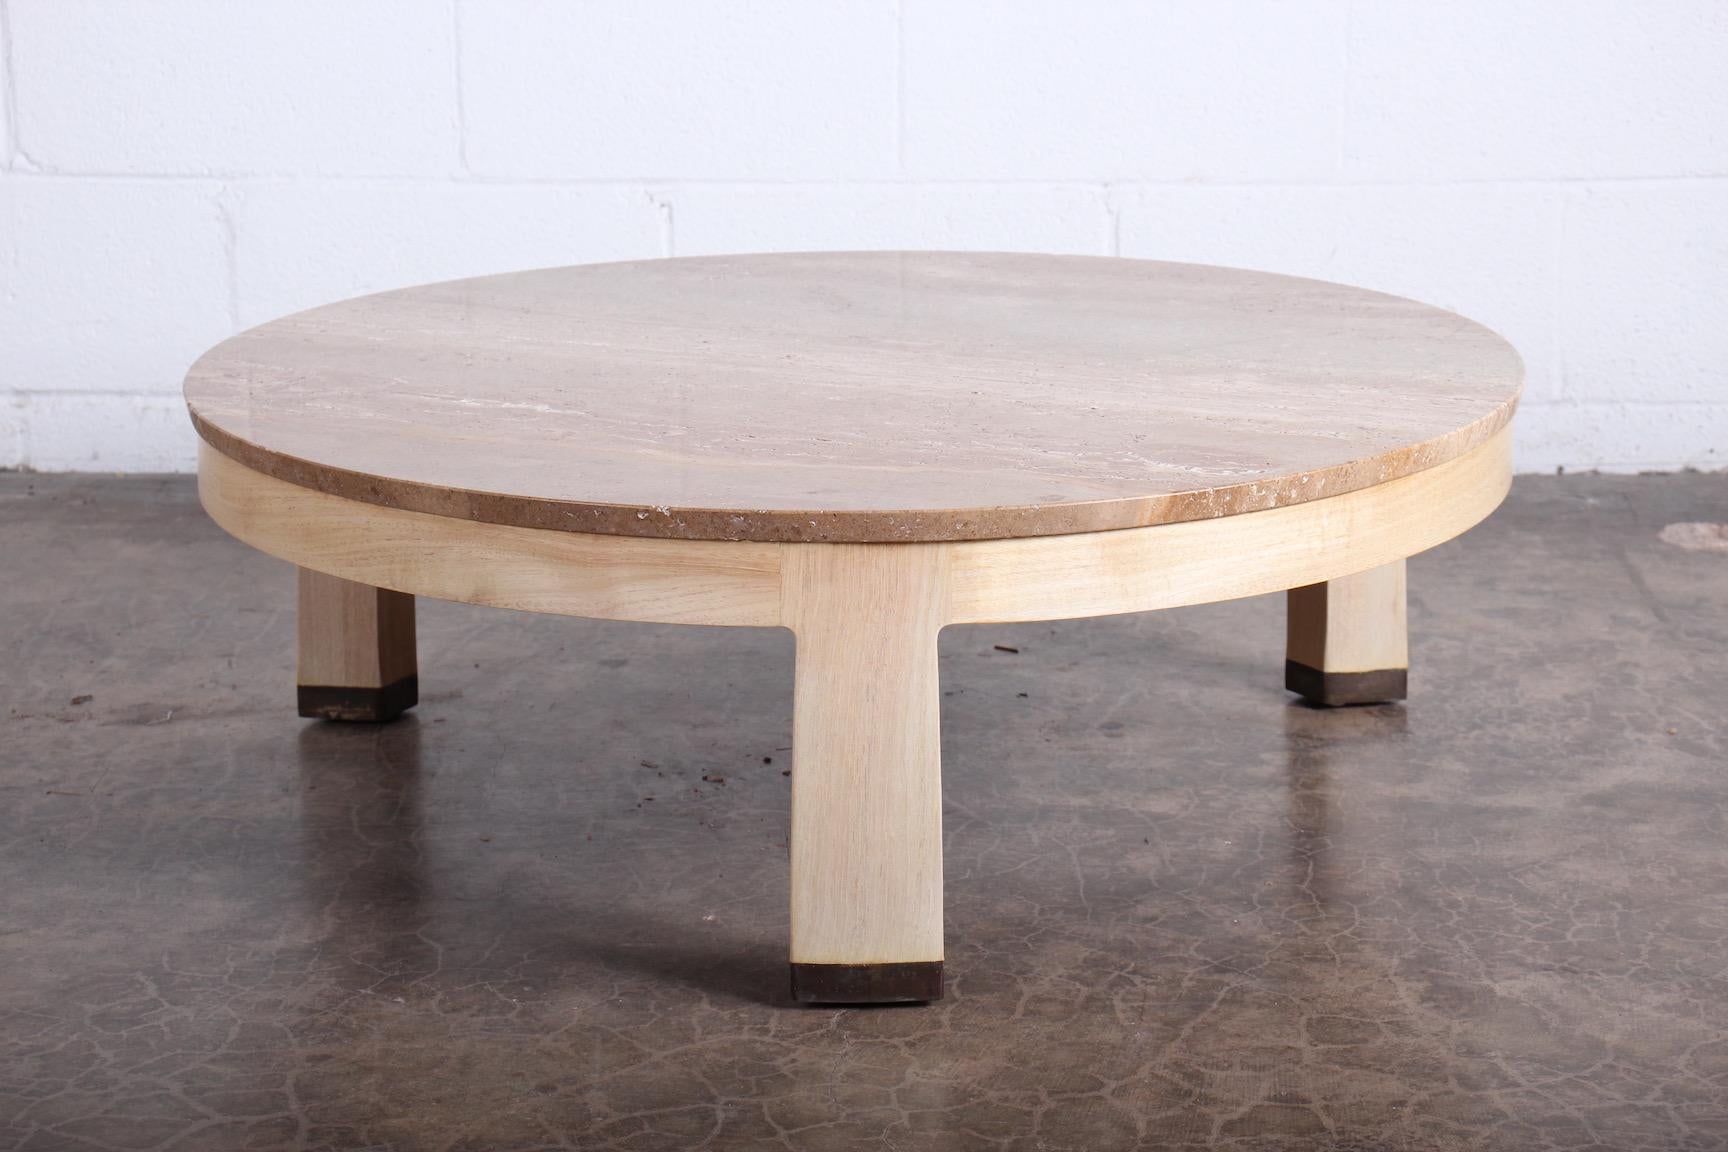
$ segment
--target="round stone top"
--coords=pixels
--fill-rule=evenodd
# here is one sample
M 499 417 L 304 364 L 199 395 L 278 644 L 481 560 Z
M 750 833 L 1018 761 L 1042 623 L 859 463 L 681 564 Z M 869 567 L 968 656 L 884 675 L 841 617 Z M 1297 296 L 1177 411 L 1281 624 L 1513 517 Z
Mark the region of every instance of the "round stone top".
M 185 393 L 197 430 L 216 449 L 257 472 L 355 500 L 453 517 L 546 529 L 687 539 L 888 542 L 986 539 L 1097 531 L 1240 514 L 1337 495 L 1429 468 L 1478 446 L 1511 419 L 1523 372 L 1517 353 L 1491 330 L 1431 305 L 1331 283 L 1250 271 L 1113 258 L 969 253 L 811 253 L 673 259 L 549 269 L 429 285 L 340 302 L 267 323 L 221 343 L 191 367 Z

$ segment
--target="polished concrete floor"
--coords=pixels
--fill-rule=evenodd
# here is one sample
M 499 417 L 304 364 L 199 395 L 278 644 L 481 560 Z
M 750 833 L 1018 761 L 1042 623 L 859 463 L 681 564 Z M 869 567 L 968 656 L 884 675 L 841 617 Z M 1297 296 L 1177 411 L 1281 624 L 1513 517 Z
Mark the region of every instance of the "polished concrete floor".
M 201 515 L 188 480 L 7 477 L 0 483 L 0 1149 L 1121 1149 L 1728 1149 L 1728 553 L 1664 542 L 1666 524 L 1728 521 L 1728 476 L 1529 478 L 1488 525 L 1411 563 L 1412 697 L 1407 706 L 1315 712 L 1280 691 L 1282 603 L 1275 597 L 1137 617 L 948 631 L 943 638 L 949 998 L 933 1007 L 823 1011 L 788 1003 L 785 961 L 791 641 L 783 632 L 601 624 L 423 602 L 420 708 L 387 728 L 303 722 L 293 715 L 291 569 L 227 539 Z

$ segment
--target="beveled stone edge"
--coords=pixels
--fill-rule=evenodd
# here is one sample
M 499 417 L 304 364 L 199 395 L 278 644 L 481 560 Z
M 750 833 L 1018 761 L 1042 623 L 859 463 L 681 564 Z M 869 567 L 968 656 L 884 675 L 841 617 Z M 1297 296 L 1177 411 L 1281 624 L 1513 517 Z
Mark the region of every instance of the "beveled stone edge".
M 524 496 L 442 486 L 357 472 L 263 448 L 226 430 L 203 415 L 190 395 L 185 398 L 194 430 L 212 448 L 245 468 L 304 488 L 363 503 L 471 521 L 547 531 L 674 540 L 773 543 L 956 543 L 1097 533 L 1224 518 L 1311 503 L 1375 487 L 1465 457 L 1510 424 L 1521 398 L 1522 381 L 1493 411 L 1450 432 L 1373 457 L 1306 471 L 1175 493 L 995 507 L 839 510 L 786 508 L 757 509 L 745 514 L 736 509 L 612 504 Z M 1297 477 L 1314 494 L 1295 499 L 1278 499 L 1279 481 Z

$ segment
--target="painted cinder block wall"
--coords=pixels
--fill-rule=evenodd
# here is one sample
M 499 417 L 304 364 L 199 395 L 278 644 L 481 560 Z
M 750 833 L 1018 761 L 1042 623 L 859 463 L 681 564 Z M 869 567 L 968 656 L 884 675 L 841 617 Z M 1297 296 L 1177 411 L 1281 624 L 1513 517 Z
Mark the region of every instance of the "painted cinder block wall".
M 1715 0 L 1456 0 L 1443 4 L 1373 0 L 1013 0 L 595 0 L 0 0 L 0 466 L 114 471 L 191 468 L 195 444 L 176 393 L 185 367 L 206 346 L 242 328 L 319 302 L 419 281 L 548 264 L 756 249 L 920 247 L 1044 250 L 1219 262 L 1343 280 L 1428 300 L 1489 322 L 1523 351 L 1531 374 L 1518 434 L 1522 470 L 1728 467 L 1728 5 Z

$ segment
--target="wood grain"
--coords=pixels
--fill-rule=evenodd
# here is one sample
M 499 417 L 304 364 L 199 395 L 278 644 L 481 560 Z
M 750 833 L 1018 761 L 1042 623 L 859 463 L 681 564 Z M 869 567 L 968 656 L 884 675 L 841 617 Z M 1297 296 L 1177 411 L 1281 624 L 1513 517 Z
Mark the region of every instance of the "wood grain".
M 1509 427 L 1465 455 L 1431 469 L 1359 491 L 1247 515 L 1105 533 L 954 544 L 948 619 L 953 623 L 1032 621 L 1153 610 L 1257 595 L 1315 583 L 1397 561 L 1447 541 L 1482 520 L 1500 504 L 1511 484 L 1512 441 Z
M 303 716 L 337 720 L 381 722 L 391 720 L 416 703 L 418 694 L 414 596 L 300 568 L 297 589 L 297 677 L 299 712 Z
M 200 451 L 199 492 L 205 508 L 218 524 L 245 543 L 297 565 L 373 586 L 450 600 L 549 613 L 646 622 L 775 626 L 781 623 L 781 546 L 765 544 L 659 540 L 540 531 L 397 510 L 321 493 L 249 470 L 206 445 Z
M 833 546 L 648 539 L 539 531 L 403 511 L 332 496 L 253 472 L 205 445 L 200 454 L 199 491 L 205 507 L 222 528 L 255 547 L 301 566 L 383 588 L 452 600 L 595 618 L 760 627 L 783 624 L 783 568 L 793 554 Z M 1143 611 L 1281 591 L 1391 563 L 1449 540 L 1487 516 L 1503 498 L 1511 482 L 1511 434 L 1507 428 L 1466 455 L 1414 475 L 1334 497 L 1247 515 L 1118 531 L 1038 538 L 895 546 L 891 551 L 946 553 L 945 623 L 1028 621 Z
M 1385 702 L 1406 698 L 1409 659 L 1406 614 L 1406 563 L 1402 560 L 1320 583 L 1292 588 L 1287 594 L 1286 687 L 1315 703 L 1329 706 Z
M 943 957 L 940 726 L 937 637 L 946 615 L 946 548 L 817 545 L 789 548 L 785 572 L 784 622 L 796 635 L 791 862 L 791 959 L 794 965 L 879 965 L 939 962 Z
M 1523 372 L 1516 352 L 1487 329 L 1438 308 L 1355 288 L 1264 273 L 1110 258 L 938 253 L 834 253 L 696 258 L 546 270 L 420 287 L 331 305 L 264 325 L 215 347 L 190 370 L 185 395 L 204 440 L 255 471 L 355 501 L 470 520 L 588 534 L 781 542 L 915 542 L 1049 536 L 1217 518 L 1324 499 L 1434 467 L 1481 445 L 1510 419 Z

